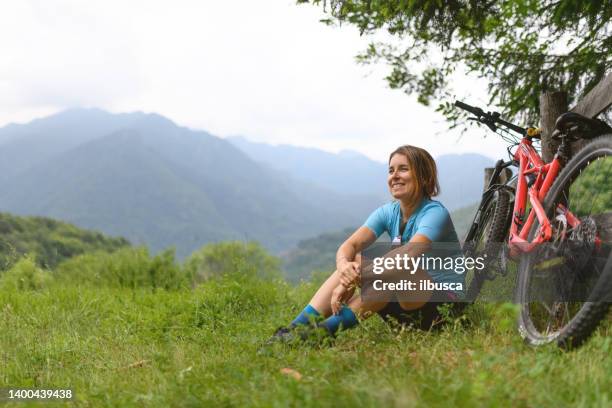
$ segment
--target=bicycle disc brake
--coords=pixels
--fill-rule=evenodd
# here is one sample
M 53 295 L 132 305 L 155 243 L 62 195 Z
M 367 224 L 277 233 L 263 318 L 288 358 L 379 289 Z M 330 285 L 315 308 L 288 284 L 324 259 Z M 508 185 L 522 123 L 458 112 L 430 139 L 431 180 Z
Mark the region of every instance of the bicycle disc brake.
M 571 262 L 573 267 L 578 271 L 582 270 L 592 256 L 596 246 L 597 227 L 595 222 L 592 217 L 587 217 L 582 219 L 579 225 L 572 230 L 567 241 L 567 245 L 565 249 L 565 257 Z

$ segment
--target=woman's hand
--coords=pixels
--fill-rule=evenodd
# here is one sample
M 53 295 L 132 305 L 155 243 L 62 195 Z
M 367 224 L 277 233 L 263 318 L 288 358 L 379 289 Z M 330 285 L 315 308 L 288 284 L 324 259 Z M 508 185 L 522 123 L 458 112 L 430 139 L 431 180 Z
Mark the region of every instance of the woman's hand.
M 337 267 L 340 277 L 340 281 L 343 286 L 347 288 L 358 285 L 360 280 L 360 266 L 359 262 L 344 261 Z
M 351 299 L 355 291 L 355 285 L 348 288 L 343 285 L 339 285 L 332 291 L 331 301 L 331 305 L 332 311 L 334 315 L 338 313 L 342 307 L 342 305 Z
M 352 285 L 360 285 L 360 259 L 361 261 L 360 251 L 376 241 L 376 235 L 370 228 L 363 226 L 355 231 L 339 248 L 336 254 L 336 270 L 338 271 L 342 285 L 348 288 Z

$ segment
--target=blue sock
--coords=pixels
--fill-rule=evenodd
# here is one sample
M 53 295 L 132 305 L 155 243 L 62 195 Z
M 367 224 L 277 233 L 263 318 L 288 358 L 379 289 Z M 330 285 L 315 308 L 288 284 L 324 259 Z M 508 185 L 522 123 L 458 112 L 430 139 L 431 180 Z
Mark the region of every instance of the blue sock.
M 344 305 L 340 311 L 337 315 L 333 315 L 320 324 L 320 327 L 323 327 L 327 329 L 329 333 L 334 334 L 341 328 L 343 330 L 351 328 L 359 324 L 357 317 L 354 313 L 348 306 Z
M 310 324 L 311 319 L 315 319 L 320 316 L 320 313 L 313 307 L 309 303 L 303 310 L 291 323 L 291 326 L 294 327 L 300 325 L 306 325 Z

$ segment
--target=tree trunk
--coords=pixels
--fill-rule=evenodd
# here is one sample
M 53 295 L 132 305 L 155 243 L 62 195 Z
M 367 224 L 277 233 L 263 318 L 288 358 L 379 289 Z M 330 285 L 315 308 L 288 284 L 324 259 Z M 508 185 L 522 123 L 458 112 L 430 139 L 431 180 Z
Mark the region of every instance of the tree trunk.
M 558 116 L 568 111 L 567 92 L 547 92 L 540 95 L 540 123 L 542 142 L 542 156 L 545 162 L 551 161 L 559 145 L 560 144 L 552 140 L 551 136 L 554 129 L 555 122 Z
M 484 182 L 483 191 L 487 191 L 486 190 L 489 184 L 489 182 L 493 174 L 494 170 L 494 167 L 484 168 Z
M 496 182 L 498 184 L 505 184 L 512 176 L 512 171 L 508 168 L 506 168 L 501 171 Z M 484 168 L 484 182 L 483 191 L 487 190 L 490 180 L 493 175 L 495 168 L 493 167 Z

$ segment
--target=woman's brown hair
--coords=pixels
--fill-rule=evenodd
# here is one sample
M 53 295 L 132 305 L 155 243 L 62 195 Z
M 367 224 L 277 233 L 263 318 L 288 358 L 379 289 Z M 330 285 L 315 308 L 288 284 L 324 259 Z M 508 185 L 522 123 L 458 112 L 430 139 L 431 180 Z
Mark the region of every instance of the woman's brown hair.
M 437 168 L 434 160 L 430 154 L 424 149 L 410 145 L 403 145 L 394 150 L 389 157 L 389 163 L 395 154 L 401 154 L 406 157 L 411 170 L 413 173 L 417 191 L 421 191 L 424 196 L 430 198 L 438 195 L 440 191 L 437 175 Z

